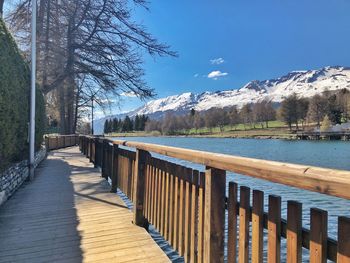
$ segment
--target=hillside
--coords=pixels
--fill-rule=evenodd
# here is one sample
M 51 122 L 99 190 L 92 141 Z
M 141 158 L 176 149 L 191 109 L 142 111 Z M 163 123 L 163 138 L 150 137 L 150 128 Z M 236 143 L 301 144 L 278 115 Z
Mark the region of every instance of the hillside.
M 205 92 L 200 94 L 196 94 L 189 92 L 150 101 L 143 106 L 133 111 L 120 115 L 115 115 L 107 117 L 108 118 L 116 117 L 121 118 L 127 115 L 134 116 L 137 114 L 145 114 L 153 118 L 161 118 L 166 112 L 173 112 L 176 114 L 186 113 L 193 108 L 197 111 L 204 111 L 214 107 L 222 108 L 236 105 L 239 108 L 248 103 L 255 103 L 264 100 L 268 100 L 277 103 L 281 102 L 284 98 L 294 93 L 301 97 L 310 97 L 328 90 L 337 90 L 345 88 L 350 89 L 350 67 L 345 67 L 336 66 L 332 67 L 327 67 L 316 70 L 300 71 L 293 71 L 279 78 L 275 79 L 259 81 L 255 80 L 248 83 L 242 88 L 215 92 Z M 102 132 L 103 124 L 106 118 L 105 118 L 95 121 L 95 131 L 99 133 Z

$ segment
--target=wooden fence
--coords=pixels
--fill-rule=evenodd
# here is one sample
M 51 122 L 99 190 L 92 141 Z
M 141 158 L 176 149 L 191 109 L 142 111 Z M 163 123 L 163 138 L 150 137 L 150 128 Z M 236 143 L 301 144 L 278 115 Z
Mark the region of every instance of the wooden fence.
M 350 172 L 246 158 L 144 143 L 123 141 L 112 141 L 108 139 L 80 136 L 79 141 L 80 150 L 96 165 L 102 168 L 102 176 L 112 181 L 112 192 L 119 188 L 134 202 L 134 223 L 141 226 L 146 226 L 148 220 L 183 258 L 186 262 L 224 262 L 225 223 L 228 224 L 227 249 L 227 262 L 263 262 L 263 256 L 266 251 L 268 262 L 302 262 L 302 248 L 309 250 L 310 262 L 324 262 L 328 260 L 341 263 L 350 262 L 350 217 L 338 217 L 338 239 L 334 240 L 328 237 L 327 220 L 327 212 L 313 207 L 310 212 L 310 230 L 302 227 L 302 204 L 295 201 L 288 201 L 286 219 L 281 218 L 281 197 L 273 195 L 268 196 L 268 211 L 264 211 L 264 192 L 260 190 L 252 190 L 244 185 L 239 187 L 233 182 L 229 183 L 228 196 L 226 196 L 226 170 L 270 181 L 343 198 L 350 199 Z M 204 165 L 205 173 L 200 171 L 154 157 L 151 152 Z M 286 239 L 286 258 L 281 259 L 281 238 Z M 267 235 L 267 246 L 264 246 L 264 235 Z M 126 145 L 129 149 L 119 147 Z
M 45 141 L 45 144 L 47 148 L 47 150 L 51 150 L 68 147 L 78 145 L 79 141 L 79 135 L 73 135 L 59 135 L 55 136 L 51 135 L 47 135 L 44 137 Z

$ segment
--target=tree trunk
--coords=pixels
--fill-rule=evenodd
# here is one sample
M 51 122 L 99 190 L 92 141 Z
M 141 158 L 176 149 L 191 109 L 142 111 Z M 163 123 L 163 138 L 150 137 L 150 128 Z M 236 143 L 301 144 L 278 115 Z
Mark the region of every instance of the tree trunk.
M 69 73 L 66 84 L 67 86 L 67 98 L 66 102 L 67 112 L 67 128 L 66 128 L 68 133 L 73 133 L 74 127 L 73 129 L 74 123 L 74 106 L 75 100 L 74 98 L 76 85 L 75 84 L 74 61 L 74 55 L 75 51 L 74 47 L 75 39 L 74 29 L 73 29 L 75 25 L 75 19 L 74 14 L 69 21 L 67 35 L 67 48 L 68 52 L 67 63 L 67 70 Z
M 51 0 L 47 0 L 46 19 L 46 28 L 45 32 L 44 49 L 44 53 L 42 77 L 42 87 L 45 87 L 48 83 L 47 84 L 48 74 L 48 68 L 49 52 L 50 48 L 49 44 L 50 44 L 49 40 L 50 34 L 50 20 Z
M 65 107 L 65 96 L 64 87 L 61 85 L 58 91 L 59 103 L 59 108 L 60 126 L 60 134 L 66 134 L 66 128 Z
M 3 11 L 4 1 L 6 0 L 0 0 L 0 18 L 4 17 L 3 16 Z
M 78 107 L 79 109 L 78 105 L 80 94 L 80 92 L 78 88 L 77 90 L 77 94 L 75 96 L 75 103 L 74 118 L 73 130 L 72 133 L 75 134 L 77 129 L 78 113 Z

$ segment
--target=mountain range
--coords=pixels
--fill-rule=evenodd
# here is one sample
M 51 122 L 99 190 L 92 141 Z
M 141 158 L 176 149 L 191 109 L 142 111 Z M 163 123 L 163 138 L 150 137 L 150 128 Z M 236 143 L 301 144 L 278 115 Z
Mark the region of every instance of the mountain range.
M 175 114 L 183 114 L 189 112 L 192 108 L 198 111 L 205 111 L 213 107 L 222 108 L 233 106 L 241 107 L 246 104 L 259 102 L 263 100 L 268 100 L 278 104 L 285 98 L 294 93 L 301 97 L 310 97 L 328 90 L 337 90 L 346 88 L 350 90 L 350 67 L 334 66 L 330 66 L 315 70 L 293 71 L 279 78 L 261 81 L 255 80 L 238 89 L 213 92 L 205 92 L 198 94 L 187 92 L 179 95 L 175 95 L 149 101 L 145 105 L 126 113 L 108 116 L 94 121 L 94 129 L 96 134 L 102 133 L 105 120 L 113 117 L 122 118 L 127 115 L 132 117 L 138 114 L 144 114 L 152 118 L 158 119 L 162 117 L 168 112 L 172 112 Z

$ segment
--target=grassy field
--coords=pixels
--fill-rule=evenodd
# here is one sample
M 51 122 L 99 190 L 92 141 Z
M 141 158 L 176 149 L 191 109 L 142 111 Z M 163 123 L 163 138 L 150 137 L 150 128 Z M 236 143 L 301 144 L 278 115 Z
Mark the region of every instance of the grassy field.
M 229 125 L 223 127 L 223 131 L 221 132 L 219 126 L 211 129 L 207 128 L 202 128 L 197 130 L 193 129 L 187 130 L 182 130 L 177 132 L 172 136 L 180 136 L 203 137 L 216 137 L 239 138 L 274 138 L 291 139 L 295 139 L 295 134 L 289 130 L 287 126 L 283 122 L 279 121 L 270 121 L 269 124 L 269 128 L 263 128 L 258 124 L 253 127 L 245 126 L 242 124 L 232 127 Z M 139 132 L 117 133 L 108 134 L 108 136 L 123 137 L 163 136 L 160 132 L 156 131 L 152 132 Z

